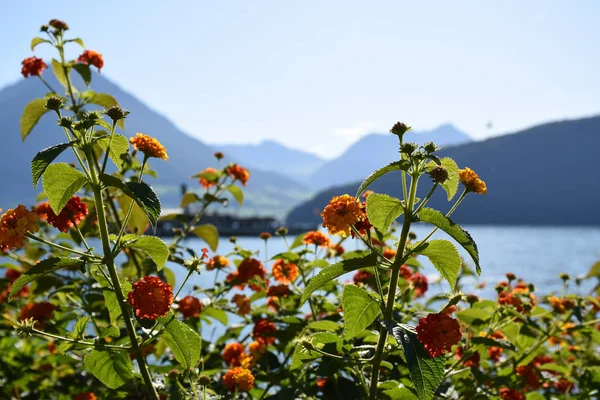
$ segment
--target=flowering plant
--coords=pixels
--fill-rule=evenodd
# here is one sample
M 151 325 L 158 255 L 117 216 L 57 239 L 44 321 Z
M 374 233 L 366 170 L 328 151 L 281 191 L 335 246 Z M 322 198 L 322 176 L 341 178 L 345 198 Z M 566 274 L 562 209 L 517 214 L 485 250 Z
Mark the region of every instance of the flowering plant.
M 197 206 L 195 215 L 161 215 L 160 201 L 144 177 L 153 174 L 148 163 L 168 161 L 167 149 L 155 139 L 139 132 L 128 140 L 122 133 L 127 114 L 111 95 L 91 90 L 92 66 L 99 71 L 104 65 L 102 54 L 86 49 L 75 61 L 65 59 L 65 45 L 83 45 L 81 38 L 66 39 L 68 24 L 54 19 L 41 28 L 48 38 L 34 37 L 31 46 L 52 45 L 59 55 L 49 63 L 62 89 L 59 93 L 43 76 L 48 64 L 35 56 L 22 61 L 23 77 L 36 77 L 50 90 L 46 97 L 30 101 L 21 118 L 21 136 L 26 139 L 44 113 L 54 113 L 67 141 L 40 151 L 32 161 L 33 186 L 41 180 L 45 200 L 30 209 L 21 204 L 0 216 L 0 248 L 5 272 L 0 284 L 0 350 L 0 397 L 14 399 L 198 399 L 202 398 L 307 399 L 425 399 L 440 398 L 493 399 L 594 398 L 600 386 L 599 327 L 600 302 L 598 297 L 567 294 L 573 278 L 562 274 L 563 293 L 537 299 L 534 286 L 510 274 L 497 287 L 497 297 L 487 300 L 464 292 L 463 277 L 481 274 L 478 251 L 473 238 L 450 217 L 468 194 L 486 194 L 486 184 L 471 168 L 460 169 L 450 158 L 438 158 L 435 144 L 418 145 L 403 141 L 409 127 L 397 122 L 390 131 L 399 139 L 399 160 L 374 172 L 361 184 L 356 194 L 335 196 L 322 212 L 324 231 L 305 232 L 292 239 L 283 227 L 274 234 L 285 243 L 286 251 L 269 255 L 269 243 L 277 239 L 270 231 L 260 234 L 265 252 L 245 248 L 232 237 L 233 249 L 229 254 L 215 254 L 220 240 L 215 226 L 199 223 L 209 206 L 226 204 L 228 196 L 242 204 L 250 172 L 237 164 L 208 168 L 194 176 L 204 193 L 188 192 L 182 198 L 181 207 Z M 400 198 L 368 191 L 373 182 L 390 172 L 397 175 Z M 178 222 L 170 244 L 145 232 L 160 220 Z M 434 193 L 441 189 L 451 202 L 462 184 L 463 191 L 445 213 L 426 206 Z M 440 293 L 429 297 L 431 281 L 422 273 L 425 258 L 440 272 Z M 420 240 L 410 231 L 414 223 L 430 224 L 432 230 Z M 446 233 L 471 259 L 465 263 L 453 242 L 432 237 L 438 231 Z M 208 248 L 194 249 L 184 239 L 193 234 L 205 241 Z M 200 274 L 214 274 L 214 282 L 185 286 Z M 73 152 L 75 165 L 54 161 L 67 149 Z M 177 285 L 172 268 L 185 270 L 185 279 Z M 585 279 L 600 278 L 600 267 L 596 264 Z M 352 240 L 362 245 L 355 251 L 346 251 L 343 247 Z M 340 286 L 336 279 L 352 273 L 352 281 Z M 417 198 L 419 182 L 428 186 L 422 199 Z M 75 88 L 73 74 L 80 76 L 83 87 Z M 224 155 L 214 154 L 218 164 Z

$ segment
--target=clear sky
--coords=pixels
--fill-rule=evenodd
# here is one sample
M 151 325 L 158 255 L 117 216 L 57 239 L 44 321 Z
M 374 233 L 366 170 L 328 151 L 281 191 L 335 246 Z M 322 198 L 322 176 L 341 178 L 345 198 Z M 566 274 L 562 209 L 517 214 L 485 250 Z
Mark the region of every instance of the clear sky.
M 0 33 L 1 41 L 0 87 L 20 79 L 20 61 L 31 54 L 28 42 L 51 17 L 68 21 L 71 35 L 82 36 L 88 48 L 102 52 L 106 63 L 102 73 L 171 119 L 186 132 L 210 143 L 255 142 L 269 138 L 328 157 L 336 156 L 361 135 L 373 131 L 386 131 L 398 119 L 421 131 L 449 121 L 478 139 L 552 120 L 597 114 L 600 110 L 600 1 L 585 1 L 353 1 L 158 1 L 104 0 L 100 2 L 54 1 L 27 2 L 0 1 Z M 489 120 L 494 127 L 485 128 Z

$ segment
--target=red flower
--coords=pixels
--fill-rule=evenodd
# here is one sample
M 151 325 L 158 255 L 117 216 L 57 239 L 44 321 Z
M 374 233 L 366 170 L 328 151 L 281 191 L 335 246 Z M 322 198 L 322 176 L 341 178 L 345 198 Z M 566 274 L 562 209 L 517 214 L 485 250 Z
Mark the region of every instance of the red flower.
M 79 224 L 80 221 L 88 215 L 88 208 L 86 203 L 82 202 L 80 196 L 72 196 L 65 206 L 57 216 L 47 202 L 39 204 L 35 209 L 35 211 L 41 219 L 45 220 L 60 231 L 65 233 L 76 224 Z
M 330 243 L 330 239 L 323 233 L 319 231 L 310 231 L 304 236 L 303 243 L 306 244 L 311 244 L 317 246 L 324 247 L 328 247 Z
M 500 358 L 503 353 L 503 348 L 493 346 L 488 348 L 488 356 L 490 360 L 494 362 L 498 362 Z
M 210 258 L 206 265 L 206 269 L 209 271 L 215 269 L 221 269 L 226 268 L 230 266 L 230 263 L 228 259 L 222 256 L 215 256 L 211 258 Z
M 73 400 L 96 400 L 97 398 L 93 392 L 81 392 L 74 397 Z
M 413 274 L 412 270 L 408 267 L 406 265 L 402 265 L 400 268 L 400 276 L 406 280 L 410 280 L 412 278 Z
M 464 367 L 471 368 L 478 367 L 480 362 L 480 356 L 479 352 L 475 351 L 471 356 L 464 360 L 463 360 L 462 364 Z M 463 348 L 460 346 L 456 348 L 455 354 L 456 358 L 460 360 L 463 357 L 464 353 Z
M 299 274 L 298 266 L 295 264 L 284 260 L 278 259 L 273 263 L 272 268 L 272 272 L 275 279 L 281 283 L 285 284 L 289 284 L 295 281 Z
M 233 343 L 226 345 L 222 354 L 222 357 L 225 363 L 230 366 L 238 367 L 242 365 L 242 360 L 246 358 L 247 356 L 243 345 L 239 343 Z
M 281 285 L 273 286 L 269 287 L 266 294 L 268 296 L 283 297 L 287 297 L 290 293 L 291 295 L 291 291 L 288 285 L 282 284 Z
M 104 64 L 103 58 L 101 54 L 95 51 L 91 50 L 86 50 L 78 57 L 77 62 L 83 64 L 88 65 L 93 65 L 100 71 Z
M 13 269 L 7 269 L 5 275 L 5 279 L 9 280 L 8 287 L 4 290 L 0 292 L 0 303 L 4 301 L 5 298 L 8 298 L 13 282 L 18 279 L 21 274 L 21 272 L 17 270 Z M 17 293 L 16 293 L 14 297 L 20 296 L 24 297 L 28 297 L 29 287 L 25 286 Z
M 267 240 L 271 238 L 272 236 L 272 234 L 268 232 L 263 232 L 259 234 L 259 238 L 265 240 Z
M 274 343 L 275 339 L 272 334 L 277 331 L 276 325 L 272 322 L 271 322 L 266 319 L 261 319 L 256 322 L 252 332 L 252 337 L 257 340 L 261 340 L 268 344 Z
M 39 58 L 35 57 L 30 57 L 22 60 L 22 73 L 25 78 L 27 78 L 30 76 L 39 76 L 47 66 L 43 60 Z
M 540 385 L 538 376 L 535 370 L 532 366 L 528 365 L 521 365 L 516 368 L 516 372 L 517 376 L 523 377 L 527 383 L 527 384 L 531 389 L 536 390 L 538 389 Z
M 396 250 L 394 249 L 388 249 L 390 248 L 383 250 L 383 256 L 389 260 L 393 260 L 395 258 L 396 254 Z
M 353 278 L 353 281 L 355 285 L 364 284 L 368 284 L 371 278 L 372 278 L 372 274 L 368 271 L 364 270 L 360 270 L 355 273 L 355 274 Z
M 260 279 L 259 280 L 265 281 L 266 272 L 261 262 L 253 258 L 246 258 L 239 264 L 237 272 L 228 275 L 227 280 L 229 282 L 239 283 L 242 289 L 250 280 Z M 263 288 L 254 283 L 250 283 L 250 288 L 255 291 L 259 291 Z
M 516 390 L 508 388 L 504 387 L 506 388 L 501 388 L 499 392 L 499 395 L 502 400 L 525 400 L 525 396 Z
M 27 319 L 32 318 L 36 321 L 35 327 L 39 328 L 41 329 L 49 319 L 51 319 L 53 311 L 56 309 L 56 306 L 48 302 L 40 302 L 38 303 L 31 303 L 26 305 L 21 309 L 20 313 L 19 320 L 23 320 Z
M 570 392 L 572 391 L 574 386 L 573 382 L 572 382 L 567 379 L 561 378 L 558 382 L 554 382 L 554 385 L 556 389 L 559 393 L 565 393 Z
M 233 164 L 226 168 L 226 173 L 236 180 L 239 180 L 245 187 L 248 180 L 249 180 L 250 174 L 248 170 L 236 164 Z
M 187 296 L 180 300 L 178 306 L 178 310 L 182 313 L 184 319 L 192 318 L 197 317 L 202 309 L 202 306 L 199 299 L 193 296 Z
M 318 378 L 316 381 L 316 386 L 321 389 L 323 389 L 325 386 L 327 382 L 328 378 L 326 377 L 322 378 Z
M 242 316 L 246 315 L 247 314 L 251 311 L 251 304 L 250 300 L 247 296 L 239 294 L 235 294 L 232 299 L 231 302 L 237 305 L 238 309 L 238 314 Z
M 461 339 L 461 333 L 459 324 L 456 320 L 443 313 L 428 314 L 427 317 L 420 319 L 416 329 L 418 338 L 430 355 L 432 357 L 436 357 L 446 352 L 451 350 L 452 345 L 458 343 Z
M 416 297 L 422 297 L 428 289 L 428 281 L 427 277 L 419 273 L 415 273 L 412 277 L 411 280 L 412 286 L 414 290 Z
M 169 312 L 173 299 L 172 287 L 157 277 L 153 276 L 145 276 L 140 281 L 133 283 L 133 290 L 129 292 L 127 301 L 135 309 L 136 317 L 154 320 L 160 316 L 164 316 Z

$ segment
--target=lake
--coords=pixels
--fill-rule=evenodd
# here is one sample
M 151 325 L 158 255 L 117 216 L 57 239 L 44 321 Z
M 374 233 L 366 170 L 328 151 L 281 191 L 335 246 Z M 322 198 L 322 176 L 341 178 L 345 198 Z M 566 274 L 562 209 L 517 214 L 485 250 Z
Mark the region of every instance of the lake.
M 495 284 L 504 279 L 507 272 L 514 272 L 516 276 L 536 285 L 538 294 L 561 290 L 562 282 L 558 276 L 562 271 L 574 276 L 580 276 L 586 274 L 591 265 L 600 260 L 600 228 L 590 227 L 535 227 L 485 226 L 465 226 L 478 245 L 482 272 L 479 282 L 486 282 L 486 288 L 474 290 L 474 285 L 467 285 L 466 289 L 481 296 L 493 296 Z M 212 284 L 214 276 L 212 271 L 206 271 L 201 275 L 192 276 L 180 295 L 185 295 L 194 284 L 205 288 Z M 260 252 L 257 259 L 264 260 L 264 241 L 256 237 L 238 238 L 238 244 L 247 249 Z M 449 291 L 448 283 L 441 283 L 439 287 L 431 285 L 431 281 L 440 276 L 437 270 L 423 257 L 418 258 L 424 266 L 424 272 L 430 280 L 431 291 Z M 284 240 L 279 237 L 274 237 L 268 240 L 268 257 L 287 250 Z M 217 254 L 225 255 L 233 249 L 233 244 L 226 238 L 220 238 Z M 192 238 L 185 241 L 186 245 L 198 251 L 207 245 L 199 239 Z M 362 248 L 360 241 L 348 239 L 344 244 L 346 251 Z M 172 265 L 179 285 L 185 277 L 186 272 L 181 266 Z M 424 237 L 430 230 L 425 226 L 416 225 L 412 230 L 420 238 Z M 574 283 L 569 290 L 581 293 L 588 293 L 593 284 L 589 282 L 576 290 Z M 444 232 L 438 232 L 432 238 L 448 238 Z M 459 248 L 466 261 L 470 259 L 466 252 Z M 348 277 L 341 277 L 343 282 Z

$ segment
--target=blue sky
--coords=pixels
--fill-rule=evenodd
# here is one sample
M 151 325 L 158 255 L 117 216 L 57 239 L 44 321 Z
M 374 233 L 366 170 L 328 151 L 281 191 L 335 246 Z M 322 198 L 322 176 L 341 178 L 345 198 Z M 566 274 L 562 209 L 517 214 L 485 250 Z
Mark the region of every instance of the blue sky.
M 25 6 L 17 2 L 0 3 L 0 34 L 3 39 L 0 87 L 20 79 L 20 60 L 31 55 L 29 40 L 37 34 L 40 25 L 55 17 L 69 22 L 71 35 L 82 36 L 88 48 L 102 52 L 106 63 L 102 73 L 175 122 L 183 130 L 209 143 L 254 142 L 269 138 L 328 157 L 336 156 L 364 133 L 387 130 L 398 119 L 421 131 L 451 122 L 477 139 L 508 132 L 546 121 L 597 114 L 599 110 L 600 72 L 600 1 L 515 1 L 489 2 L 342 1 L 106 1 L 98 2 L 38 2 Z M 490 119 L 494 128 L 485 128 Z

